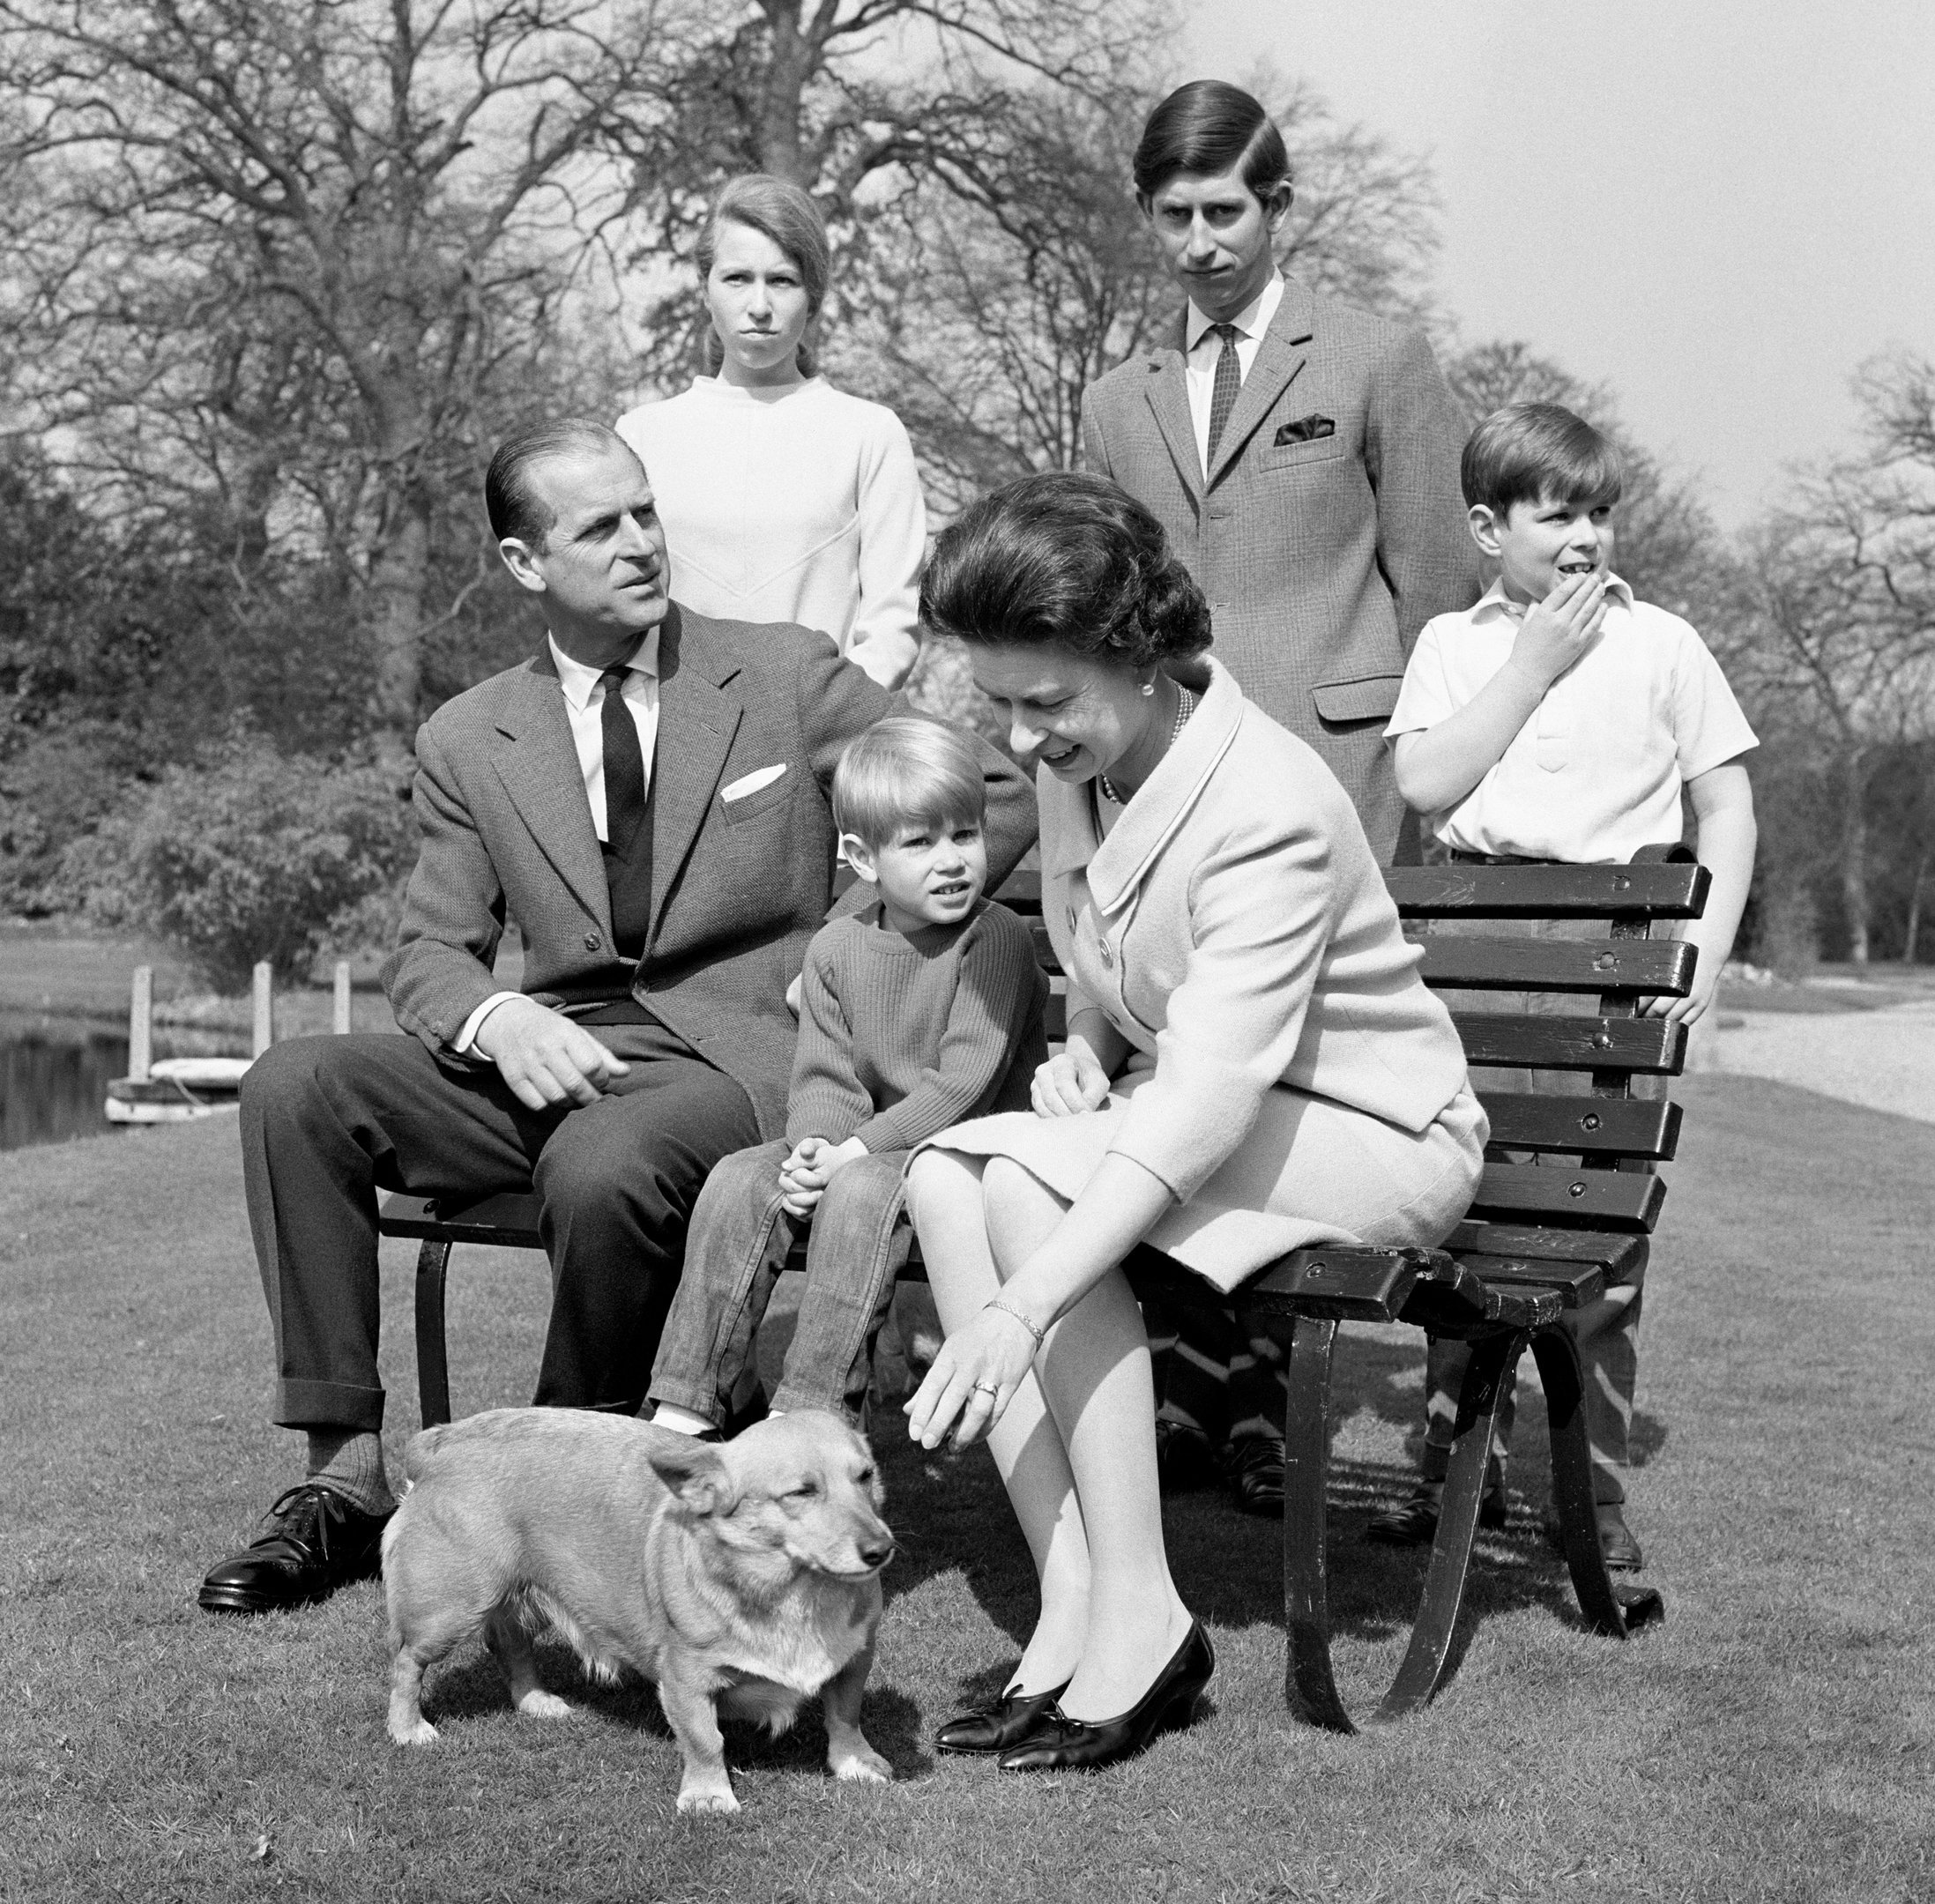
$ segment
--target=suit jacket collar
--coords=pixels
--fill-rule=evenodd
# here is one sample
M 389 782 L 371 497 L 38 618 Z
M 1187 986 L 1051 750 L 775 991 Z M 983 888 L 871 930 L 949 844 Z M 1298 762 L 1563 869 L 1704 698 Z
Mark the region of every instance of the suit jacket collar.
M 1185 354 L 1186 313 L 1177 313 L 1165 342 L 1150 352 L 1146 361 L 1149 372 L 1146 394 L 1152 413 L 1187 495 L 1199 506 L 1203 494 L 1203 479 L 1187 391 Z
M 661 628 L 659 655 L 659 724 L 654 765 L 653 932 L 704 822 L 743 710 L 741 700 L 726 687 L 741 672 L 741 657 L 727 627 L 673 604 Z
M 1197 709 L 1143 786 L 1135 793 L 1106 837 L 1099 836 L 1090 785 L 1066 785 L 1044 773 L 1039 788 L 1046 872 L 1066 876 L 1085 869 L 1090 897 L 1105 917 L 1122 910 L 1196 803 L 1239 732 L 1245 703 L 1235 678 L 1214 658 L 1206 658 L 1207 684 Z

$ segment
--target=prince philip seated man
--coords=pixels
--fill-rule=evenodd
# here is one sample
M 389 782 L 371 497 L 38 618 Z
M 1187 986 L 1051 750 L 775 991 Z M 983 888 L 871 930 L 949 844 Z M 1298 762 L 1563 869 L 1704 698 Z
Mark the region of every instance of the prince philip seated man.
M 486 476 L 486 509 L 505 565 L 543 614 L 547 637 L 536 655 L 438 709 L 418 734 L 415 800 L 423 838 L 384 984 L 403 1036 L 323 1037 L 275 1045 L 242 1084 L 242 1130 L 249 1220 L 275 1339 L 278 1423 L 306 1433 L 308 1477 L 274 1503 L 267 1533 L 209 1573 L 198 1599 L 210 1610 L 250 1612 L 305 1603 L 376 1571 L 381 1531 L 393 1506 L 381 1450 L 377 1193 L 388 1189 L 469 1198 L 535 1187 L 554 1291 L 534 1402 L 635 1413 L 641 1404 L 682 1260 L 688 1219 L 704 1177 L 721 1157 L 783 1134 L 795 1028 L 785 994 L 829 907 L 837 836 L 828 795 L 845 745 L 901 703 L 808 628 L 717 621 L 680 608 L 648 473 L 613 430 L 576 419 L 528 429 L 500 446 Z M 1033 795 L 1020 772 L 983 745 L 991 883 L 1006 876 L 1035 836 Z M 526 953 L 522 992 L 502 990 L 491 970 L 507 918 L 519 925 Z

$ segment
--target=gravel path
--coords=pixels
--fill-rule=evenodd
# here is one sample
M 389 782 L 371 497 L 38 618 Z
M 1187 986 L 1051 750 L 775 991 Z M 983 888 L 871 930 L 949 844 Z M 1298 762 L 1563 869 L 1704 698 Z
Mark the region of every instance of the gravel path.
M 1825 1014 L 1725 1012 L 1723 1026 L 1704 1037 L 1696 1034 L 1688 1069 L 1774 1079 L 1873 1109 L 1935 1123 L 1935 999 L 1873 1011 Z

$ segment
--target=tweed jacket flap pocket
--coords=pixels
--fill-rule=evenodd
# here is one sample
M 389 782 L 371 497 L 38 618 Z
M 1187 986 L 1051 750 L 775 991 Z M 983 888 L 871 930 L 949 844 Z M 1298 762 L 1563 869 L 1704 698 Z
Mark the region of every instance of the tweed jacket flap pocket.
M 1321 684 L 1311 688 L 1312 696 L 1320 718 L 1327 722 L 1343 723 L 1388 718 L 1395 708 L 1402 675 L 1381 675 L 1358 680 Z
M 1263 446 L 1258 457 L 1258 466 L 1266 472 L 1311 463 L 1322 463 L 1345 457 L 1351 449 L 1350 439 L 1336 430 L 1334 423 L 1331 431 L 1322 435 L 1301 438 L 1284 443 L 1271 443 Z

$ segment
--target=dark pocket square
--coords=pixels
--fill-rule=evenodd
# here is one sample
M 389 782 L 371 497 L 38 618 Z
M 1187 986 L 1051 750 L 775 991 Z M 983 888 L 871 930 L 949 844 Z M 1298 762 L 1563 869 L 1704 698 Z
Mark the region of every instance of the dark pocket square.
M 1320 414 L 1313 413 L 1280 427 L 1273 438 L 1273 446 L 1281 446 L 1329 437 L 1336 433 L 1335 419 Z

